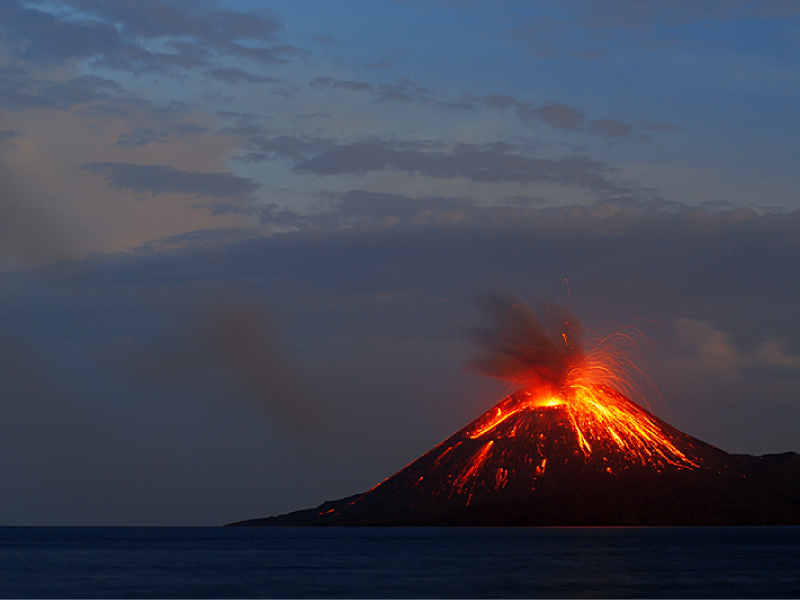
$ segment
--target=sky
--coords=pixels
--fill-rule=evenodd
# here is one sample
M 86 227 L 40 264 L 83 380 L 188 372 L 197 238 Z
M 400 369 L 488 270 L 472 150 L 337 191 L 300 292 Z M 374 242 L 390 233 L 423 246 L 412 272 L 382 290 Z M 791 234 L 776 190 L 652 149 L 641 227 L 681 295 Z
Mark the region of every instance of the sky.
M 634 341 L 627 350 L 648 380 L 637 400 L 679 429 L 729 452 L 759 454 L 800 450 L 800 206 L 797 191 L 800 180 L 800 6 L 792 0 L 558 0 L 529 1 L 367 0 L 321 1 L 3 0 L 0 11 L 0 525 L 212 525 L 301 509 L 370 489 L 498 402 L 514 385 L 475 373 L 475 332 L 486 324 L 482 298 L 528 303 L 535 311 L 557 302 L 579 316 L 593 341 L 623 330 Z

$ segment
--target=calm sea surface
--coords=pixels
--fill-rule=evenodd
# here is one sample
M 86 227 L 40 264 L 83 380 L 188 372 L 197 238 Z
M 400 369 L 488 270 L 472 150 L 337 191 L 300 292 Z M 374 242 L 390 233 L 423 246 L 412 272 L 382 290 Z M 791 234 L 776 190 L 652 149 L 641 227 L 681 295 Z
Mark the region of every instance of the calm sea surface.
M 4 597 L 735 597 L 800 597 L 800 527 L 713 528 L 558 528 L 551 529 L 453 528 L 98 528 L 0 527 L 0 594 Z

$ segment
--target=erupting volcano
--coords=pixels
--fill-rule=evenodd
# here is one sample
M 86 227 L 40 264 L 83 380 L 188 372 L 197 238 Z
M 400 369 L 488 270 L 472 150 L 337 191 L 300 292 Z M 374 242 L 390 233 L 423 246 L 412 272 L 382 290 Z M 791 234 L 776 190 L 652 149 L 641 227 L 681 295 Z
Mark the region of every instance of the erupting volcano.
M 695 525 L 724 524 L 800 524 L 800 455 L 793 453 L 760 456 L 731 455 L 678 431 L 625 396 L 633 387 L 624 367 L 632 365 L 617 342 L 631 339 L 620 333 L 586 350 L 578 322 L 564 309 L 551 309 L 549 326 L 544 326 L 527 307 L 518 304 L 501 312 L 498 325 L 478 335 L 485 352 L 474 367 L 484 374 L 518 382 L 524 386 L 415 461 L 369 491 L 312 509 L 269 518 L 242 522 L 237 525 Z

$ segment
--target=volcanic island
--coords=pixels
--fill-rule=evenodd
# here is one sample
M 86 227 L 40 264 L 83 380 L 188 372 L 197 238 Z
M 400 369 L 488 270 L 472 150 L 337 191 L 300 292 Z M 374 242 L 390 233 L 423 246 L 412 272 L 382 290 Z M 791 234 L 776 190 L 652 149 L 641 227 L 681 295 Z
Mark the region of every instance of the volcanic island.
M 526 307 L 517 305 L 498 336 L 489 335 L 484 344 L 490 351 L 479 364 L 482 372 L 527 384 L 416 460 L 369 491 L 287 514 L 232 523 L 237 526 L 611 526 L 800 525 L 800 455 L 794 452 L 758 456 L 730 454 L 677 430 L 620 392 L 625 382 L 618 368 L 619 353 L 603 343 L 591 352 L 584 351 L 574 318 L 559 310 L 549 331 Z

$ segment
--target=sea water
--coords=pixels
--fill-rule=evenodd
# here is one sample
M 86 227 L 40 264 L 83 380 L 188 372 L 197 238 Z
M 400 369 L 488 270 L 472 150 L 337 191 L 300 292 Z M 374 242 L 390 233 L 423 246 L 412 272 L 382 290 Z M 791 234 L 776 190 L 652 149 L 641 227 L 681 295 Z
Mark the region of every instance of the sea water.
M 410 597 L 800 597 L 800 527 L 632 528 L 176 528 L 0 527 L 0 594 L 4 597 Z

